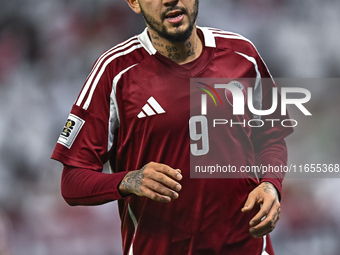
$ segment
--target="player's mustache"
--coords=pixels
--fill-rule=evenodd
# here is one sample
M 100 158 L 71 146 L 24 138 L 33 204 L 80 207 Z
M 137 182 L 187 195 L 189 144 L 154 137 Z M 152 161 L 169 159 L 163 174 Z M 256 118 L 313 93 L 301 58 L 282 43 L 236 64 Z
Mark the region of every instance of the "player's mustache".
M 183 7 L 175 6 L 171 6 L 173 7 L 168 7 L 163 13 L 162 11 L 161 18 L 162 20 L 165 19 L 166 16 L 168 12 L 176 10 L 180 10 L 183 14 L 187 14 L 186 9 Z

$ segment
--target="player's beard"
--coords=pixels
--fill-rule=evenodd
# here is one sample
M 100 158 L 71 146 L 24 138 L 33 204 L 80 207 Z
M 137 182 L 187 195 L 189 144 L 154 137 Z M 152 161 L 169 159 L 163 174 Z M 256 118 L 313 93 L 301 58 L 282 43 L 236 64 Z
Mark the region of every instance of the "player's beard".
M 189 38 L 191 35 L 197 18 L 198 12 L 198 10 L 199 0 L 195 0 L 192 13 L 190 14 L 182 7 L 174 6 L 176 7 L 171 7 L 167 8 L 167 10 L 162 13 L 161 17 L 161 21 L 163 21 L 164 20 L 167 13 L 174 10 L 179 10 L 184 14 L 188 14 L 189 20 L 188 28 L 183 31 L 181 31 L 169 32 L 167 28 L 159 22 L 156 21 L 152 16 L 148 14 L 143 10 L 141 6 L 140 7 L 145 21 L 148 26 L 153 30 L 158 33 L 158 35 L 169 41 L 173 43 L 186 42 Z

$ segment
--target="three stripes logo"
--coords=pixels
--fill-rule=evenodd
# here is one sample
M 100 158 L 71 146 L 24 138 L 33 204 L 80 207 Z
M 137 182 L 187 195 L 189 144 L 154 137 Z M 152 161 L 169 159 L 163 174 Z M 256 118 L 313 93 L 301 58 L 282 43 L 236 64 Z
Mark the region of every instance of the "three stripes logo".
M 144 105 L 141 112 L 136 116 L 139 118 L 144 118 L 147 116 L 151 116 L 153 115 L 165 113 L 165 111 L 155 99 L 151 96 L 147 101 L 147 104 Z

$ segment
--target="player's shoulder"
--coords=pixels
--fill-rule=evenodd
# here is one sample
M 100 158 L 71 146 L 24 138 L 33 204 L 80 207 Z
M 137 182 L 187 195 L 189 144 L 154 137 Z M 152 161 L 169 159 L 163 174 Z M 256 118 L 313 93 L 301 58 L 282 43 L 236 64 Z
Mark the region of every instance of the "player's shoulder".
M 214 38 L 216 46 L 216 48 L 223 50 L 224 49 L 228 49 L 236 52 L 241 53 L 252 56 L 254 56 L 258 55 L 257 49 L 256 48 L 252 41 L 240 34 L 215 28 L 207 27 L 203 27 L 205 28 L 201 28 L 204 30 Z
M 102 70 L 109 69 L 114 73 L 118 73 L 123 70 L 137 64 L 144 59 L 145 55 L 142 51 L 142 47 L 143 47 L 138 38 L 138 36 L 134 36 L 118 44 L 106 51 L 101 54 L 96 61 L 92 69 L 98 69 Z

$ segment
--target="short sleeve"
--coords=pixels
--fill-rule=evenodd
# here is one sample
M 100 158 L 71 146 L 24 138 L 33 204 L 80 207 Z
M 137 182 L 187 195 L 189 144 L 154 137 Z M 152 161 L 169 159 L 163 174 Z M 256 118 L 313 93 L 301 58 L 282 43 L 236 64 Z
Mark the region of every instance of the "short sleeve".
M 98 171 L 102 169 L 103 165 L 109 158 L 113 140 L 113 135 L 116 128 L 118 128 L 118 119 L 115 105 L 111 97 L 112 89 L 112 77 L 109 66 L 103 72 L 93 76 L 94 71 L 92 71 L 85 83 L 76 101 L 73 106 L 60 135 L 51 158 L 59 161 L 66 165 L 77 167 L 90 169 Z

